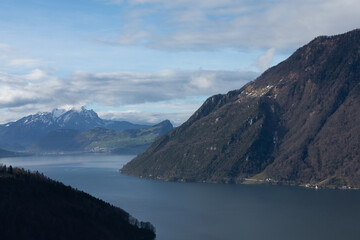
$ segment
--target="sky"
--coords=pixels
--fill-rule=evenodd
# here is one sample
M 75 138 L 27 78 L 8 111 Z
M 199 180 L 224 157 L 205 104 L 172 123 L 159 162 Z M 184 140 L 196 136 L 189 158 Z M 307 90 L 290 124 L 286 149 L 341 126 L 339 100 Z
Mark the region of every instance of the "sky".
M 187 120 L 206 99 L 212 95 L 236 89 L 253 80 L 268 68 L 286 59 L 298 48 L 320 35 L 332 35 L 346 32 L 360 27 L 359 0 L 171 0 L 0 0 L 0 124 L 16 120 L 27 115 L 59 108 L 78 108 L 84 106 L 97 112 L 101 118 L 125 120 L 137 123 L 157 123 L 167 118 L 176 126 Z

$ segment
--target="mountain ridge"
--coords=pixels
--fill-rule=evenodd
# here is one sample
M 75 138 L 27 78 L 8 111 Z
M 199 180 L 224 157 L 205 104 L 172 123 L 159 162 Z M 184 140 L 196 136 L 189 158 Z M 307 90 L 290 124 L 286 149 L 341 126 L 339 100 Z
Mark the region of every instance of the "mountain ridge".
M 71 109 L 72 110 L 55 109 L 50 112 L 41 112 L 26 116 L 14 122 L 5 123 L 0 125 L 0 146 L 1 148 L 14 151 L 25 150 L 50 132 L 59 129 L 71 129 L 85 131 L 96 127 L 100 127 L 113 130 L 139 129 L 152 127 L 148 125 L 135 124 L 125 121 L 108 120 L 102 119 L 92 110 L 88 110 L 83 107 L 79 110 Z
M 85 131 L 70 129 L 58 129 L 50 132 L 31 147 L 31 152 L 46 153 L 105 153 L 128 154 L 138 154 L 146 150 L 149 145 L 158 138 L 173 128 L 173 127 L 169 120 L 165 120 L 165 121 L 145 129 L 114 130 L 98 127 Z
M 360 146 L 359 128 L 354 120 L 360 118 L 359 107 L 360 86 L 358 77 L 360 72 L 360 29 L 331 37 L 321 36 L 295 51 L 289 58 L 264 72 L 261 76 L 241 88 L 222 95 L 215 95 L 207 99 L 204 103 L 184 124 L 168 133 L 157 141 L 145 152 L 123 167 L 122 172 L 131 175 L 181 181 L 230 182 L 240 183 L 250 178 L 263 182 L 267 180 L 290 184 L 320 184 L 326 186 L 343 186 L 360 187 L 360 154 L 358 150 Z

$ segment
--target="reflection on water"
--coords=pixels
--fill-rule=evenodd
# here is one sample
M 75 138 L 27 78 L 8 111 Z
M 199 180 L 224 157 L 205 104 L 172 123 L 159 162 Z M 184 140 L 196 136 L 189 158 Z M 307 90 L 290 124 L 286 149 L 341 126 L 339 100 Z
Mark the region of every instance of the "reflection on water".
M 258 185 L 249 186 L 243 185 L 235 185 L 188 183 L 175 183 L 141 179 L 120 174 L 118 170 L 134 156 L 120 156 L 90 155 L 83 156 L 32 157 L 0 159 L 0 162 L 7 165 L 20 166 L 33 171 L 37 170 L 52 178 L 89 193 L 122 208 L 143 221 L 149 221 L 155 225 L 159 240 L 227 240 L 242 239 L 246 240 L 269 239 L 283 240 L 294 239 L 348 239 L 357 239 L 360 234 L 360 191 L 323 190 L 319 191 L 304 188 Z

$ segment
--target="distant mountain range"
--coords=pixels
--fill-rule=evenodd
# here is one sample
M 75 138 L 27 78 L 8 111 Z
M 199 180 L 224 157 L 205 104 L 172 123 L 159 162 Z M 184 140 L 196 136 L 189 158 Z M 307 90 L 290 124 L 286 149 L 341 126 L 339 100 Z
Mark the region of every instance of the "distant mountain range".
M 27 154 L 20 153 L 9 151 L 2 149 L 0 149 L 0 158 L 15 157 L 21 156 L 25 156 Z
M 79 111 L 75 110 L 69 110 L 55 109 L 51 112 L 38 113 L 24 117 L 17 121 L 0 125 L 0 148 L 13 151 L 26 150 L 36 151 L 41 150 L 61 151 L 74 150 L 93 150 L 97 147 L 111 151 L 127 146 L 133 149 L 131 152 L 135 149 L 142 149 L 155 139 L 168 130 L 173 129 L 171 124 L 168 120 L 161 124 L 161 131 L 156 130 L 155 126 L 134 124 L 126 121 L 118 121 L 101 119 L 94 110 L 88 110 L 83 107 Z M 139 140 L 146 137 L 140 134 L 136 142 L 136 146 L 130 147 L 130 144 L 125 144 L 126 140 L 120 140 L 120 135 L 125 137 L 134 142 L 135 135 L 128 136 L 131 132 L 130 130 L 139 130 L 153 135 L 147 136 L 146 140 Z M 113 144 L 111 147 L 104 146 L 104 142 L 93 144 L 86 139 L 79 140 L 79 138 L 91 137 L 93 134 L 98 137 L 97 141 L 102 138 Z M 115 140 L 121 144 L 117 148 L 114 144 Z M 155 132 L 144 130 L 151 128 Z M 77 139 L 71 141 L 71 136 Z M 143 141 L 143 147 L 138 146 Z M 113 136 L 114 140 L 108 140 Z M 128 131 L 121 133 L 118 131 Z M 101 133 L 105 135 L 100 137 Z
M 122 172 L 131 175 L 168 180 L 218 182 L 253 183 L 263 182 L 317 185 L 329 187 L 360 187 L 360 30 L 355 30 L 345 34 L 329 37 L 325 36 L 319 37 L 299 49 L 285 61 L 269 69 L 254 81 L 237 90 L 225 94 L 212 96 L 194 113 L 188 121 L 166 134 L 158 140 L 145 152 L 123 167 Z
M 96 152 L 124 154 L 137 154 L 144 151 L 158 138 L 173 128 L 172 124 L 167 120 L 151 127 L 138 129 L 114 130 L 97 127 L 86 131 L 82 131 L 71 129 L 60 129 L 50 132 L 35 144 L 31 146 L 30 151 L 35 152 L 60 153 L 61 152 Z

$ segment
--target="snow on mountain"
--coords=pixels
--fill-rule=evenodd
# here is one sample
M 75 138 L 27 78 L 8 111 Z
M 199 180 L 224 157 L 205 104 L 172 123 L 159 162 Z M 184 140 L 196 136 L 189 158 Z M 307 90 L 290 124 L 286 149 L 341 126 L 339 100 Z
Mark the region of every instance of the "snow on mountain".
M 60 109 L 56 108 L 52 110 L 52 116 L 54 120 L 58 118 L 67 111 L 64 109 Z
M 32 124 L 39 123 L 43 123 L 48 124 L 52 122 L 52 117 L 51 113 L 43 112 L 38 112 L 40 113 L 35 113 L 37 114 L 27 116 L 19 120 L 12 124 L 20 125 L 19 124 L 31 125 Z
M 100 118 L 97 113 L 92 110 L 87 110 L 84 106 L 80 109 L 55 109 L 50 112 L 41 112 L 21 118 L 18 121 L 7 123 L 0 125 L 0 147 L 3 146 L 10 150 L 20 150 L 12 147 L 13 146 L 22 146 L 26 148 L 51 131 L 58 129 L 69 129 L 85 131 L 96 127 L 100 127 L 115 130 L 147 128 L 151 126 L 133 124 L 125 121 L 119 121 L 105 120 Z
M 88 110 L 84 108 L 86 107 L 81 107 L 81 111 L 80 114 L 81 114 L 87 117 L 87 118 L 94 119 L 99 119 L 98 114 L 91 109 L 92 110 Z

